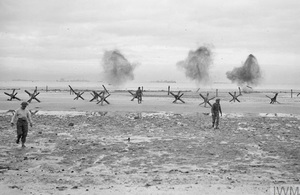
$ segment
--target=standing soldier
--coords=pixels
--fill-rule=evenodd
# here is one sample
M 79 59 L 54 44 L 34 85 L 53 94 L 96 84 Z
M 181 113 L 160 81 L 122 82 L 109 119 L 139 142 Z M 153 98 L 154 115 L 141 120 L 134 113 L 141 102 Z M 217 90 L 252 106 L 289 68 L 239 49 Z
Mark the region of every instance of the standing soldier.
M 143 94 L 141 89 L 140 88 L 139 86 L 137 92 L 136 90 L 136 94 L 138 101 L 138 103 L 141 104 L 142 100 L 142 96 Z
M 22 146 L 23 147 L 25 147 L 25 144 L 28 131 L 28 122 L 32 128 L 32 121 L 30 112 L 26 108 L 28 104 L 27 102 L 22 102 L 21 104 L 21 108 L 17 109 L 11 121 L 11 126 L 13 126 L 16 121 L 17 131 L 17 138 L 16 143 L 19 144 L 21 138 Z
M 220 113 L 222 117 L 222 112 L 220 103 L 220 99 L 216 99 L 216 101 L 212 106 L 211 110 L 212 116 L 212 128 L 219 129 L 218 124 L 219 126 L 219 113 Z

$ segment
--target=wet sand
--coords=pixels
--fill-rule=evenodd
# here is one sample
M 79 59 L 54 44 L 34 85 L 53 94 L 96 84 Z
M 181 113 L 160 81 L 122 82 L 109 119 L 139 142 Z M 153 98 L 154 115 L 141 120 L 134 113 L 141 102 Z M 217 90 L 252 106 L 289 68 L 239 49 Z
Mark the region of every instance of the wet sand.
M 6 101 L 4 93 L 0 100 L 0 189 L 5 194 L 272 194 L 272 187 L 284 184 L 300 185 L 300 147 L 299 143 L 300 129 L 300 97 L 290 98 L 289 94 L 280 94 L 277 99 L 281 104 L 271 105 L 265 95 L 273 95 L 262 93 L 245 94 L 238 98 L 241 102 L 229 102 L 231 95 L 224 93 L 220 95 L 223 113 L 219 130 L 211 129 L 210 108 L 201 106 L 202 98 L 196 92 L 186 92 L 182 99 L 187 103 L 172 104 L 174 98 L 163 92 L 151 92 L 145 93 L 143 104 L 137 104 L 136 100 L 130 102 L 131 96 L 128 92 L 115 92 L 108 98 L 109 104 L 100 105 L 89 101 L 92 97 L 88 92 L 83 95 L 86 100 L 72 100 L 75 96 L 65 92 L 42 92 L 38 97 L 42 103 L 32 102 L 27 108 L 37 113 L 33 115 L 34 125 L 29 131 L 27 147 L 23 149 L 15 143 L 15 128 L 10 127 L 11 112 L 6 112 L 19 107 L 20 101 Z M 27 100 L 25 95 L 22 99 Z

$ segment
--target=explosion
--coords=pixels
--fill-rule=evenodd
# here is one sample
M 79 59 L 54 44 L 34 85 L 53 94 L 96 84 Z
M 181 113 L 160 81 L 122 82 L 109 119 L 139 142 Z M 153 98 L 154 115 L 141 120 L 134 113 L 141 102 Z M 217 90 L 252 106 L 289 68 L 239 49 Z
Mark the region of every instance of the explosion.
M 242 86 L 246 84 L 247 85 L 253 85 L 255 86 L 259 84 L 262 78 L 262 74 L 258 63 L 256 58 L 251 54 L 250 54 L 245 62 L 241 67 L 237 67 L 235 68 L 231 71 L 226 72 L 227 78 L 231 80 L 232 82 Z
M 198 82 L 199 83 L 203 81 L 205 82 L 209 80 L 209 68 L 213 61 L 212 58 L 212 53 L 210 49 L 206 47 L 201 47 L 194 51 L 190 51 L 187 58 L 183 61 L 177 62 L 177 66 L 184 69 L 186 77 L 187 77 Z
M 104 71 L 104 76 L 105 80 L 114 85 L 120 85 L 125 83 L 126 82 L 134 79 L 134 75 L 133 72 L 136 66 L 136 64 L 131 64 L 118 50 L 114 50 L 112 51 L 105 51 L 105 52 L 102 59 L 102 64 Z

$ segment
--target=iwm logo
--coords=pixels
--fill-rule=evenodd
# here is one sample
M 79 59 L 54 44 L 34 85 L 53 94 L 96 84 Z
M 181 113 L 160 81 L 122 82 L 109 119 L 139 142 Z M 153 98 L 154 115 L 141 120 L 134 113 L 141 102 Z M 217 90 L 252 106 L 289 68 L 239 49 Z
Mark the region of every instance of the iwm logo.
M 300 185 L 296 186 L 298 185 L 279 185 L 281 186 L 277 186 L 271 187 L 271 194 L 274 195 L 300 195 Z

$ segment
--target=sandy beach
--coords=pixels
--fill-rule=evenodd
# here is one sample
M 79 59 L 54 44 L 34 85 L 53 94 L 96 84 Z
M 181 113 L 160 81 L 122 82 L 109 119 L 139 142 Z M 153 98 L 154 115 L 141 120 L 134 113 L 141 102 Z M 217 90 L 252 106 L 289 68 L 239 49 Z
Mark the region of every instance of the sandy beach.
M 289 93 L 280 93 L 277 99 L 280 104 L 270 104 L 270 99 L 265 96 L 274 96 L 273 92 L 246 93 L 239 97 L 240 102 L 230 102 L 231 97 L 225 90 L 219 93 L 223 114 L 220 123 L 220 129 L 216 130 L 211 128 L 210 106 L 198 105 L 204 101 L 197 92 L 187 91 L 182 98 L 186 103 L 172 103 L 175 99 L 165 91 L 145 91 L 142 104 L 138 104 L 136 99 L 130 102 L 132 96 L 126 91 L 112 91 L 107 103 L 102 105 L 89 101 L 92 97 L 89 91 L 83 94 L 84 100 L 73 100 L 75 96 L 66 91 L 43 91 L 37 96 L 41 103 L 33 100 L 27 108 L 32 111 L 34 124 L 29 131 L 26 147 L 23 149 L 15 143 L 16 131 L 10 124 L 12 111 L 20 107 L 20 100 L 7 101 L 8 96 L 2 93 L 9 90 L 0 90 L 0 184 L 1 194 L 7 195 L 18 194 L 182 194 L 275 194 L 276 187 L 284 185 L 300 186 L 300 97 L 294 95 L 292 99 Z M 20 90 L 18 97 L 27 102 L 28 95 Z M 210 91 L 211 98 L 215 93 Z

